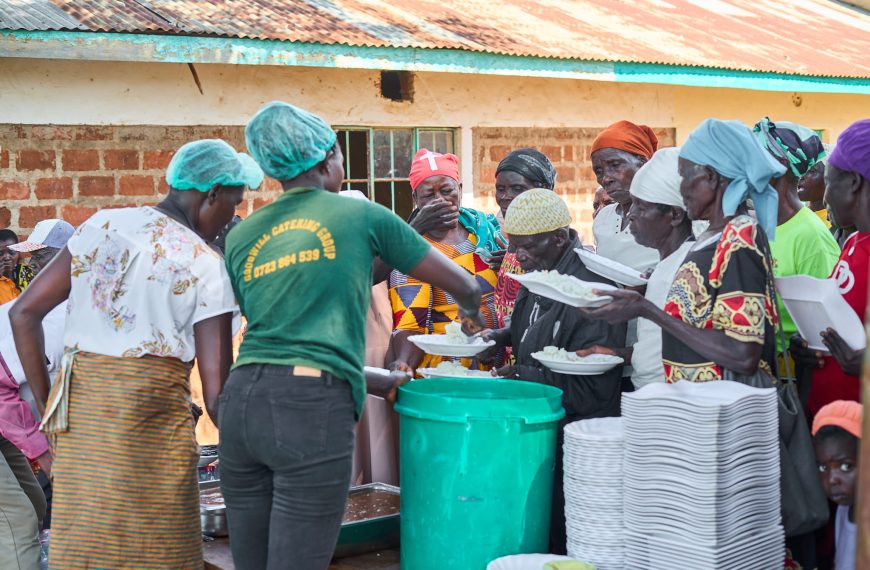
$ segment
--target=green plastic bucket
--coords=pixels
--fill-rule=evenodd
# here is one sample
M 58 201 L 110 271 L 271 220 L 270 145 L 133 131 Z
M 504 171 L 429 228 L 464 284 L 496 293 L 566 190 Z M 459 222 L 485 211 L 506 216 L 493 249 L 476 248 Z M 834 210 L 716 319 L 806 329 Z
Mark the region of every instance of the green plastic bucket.
M 552 386 L 521 381 L 443 378 L 416 380 L 400 388 L 396 410 L 400 415 L 401 553 L 402 568 L 409 570 L 483 570 L 491 560 L 505 555 L 547 551 L 558 421 L 565 415 L 561 403 L 562 391 Z

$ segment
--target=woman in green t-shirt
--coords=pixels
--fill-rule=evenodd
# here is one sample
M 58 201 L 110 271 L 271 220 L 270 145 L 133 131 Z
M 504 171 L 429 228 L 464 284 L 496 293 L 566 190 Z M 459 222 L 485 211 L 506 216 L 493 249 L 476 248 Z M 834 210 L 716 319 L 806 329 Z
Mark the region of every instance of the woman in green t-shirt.
M 349 200 L 337 194 L 344 178 L 344 160 L 334 131 L 318 117 L 285 103 L 273 102 L 264 107 L 246 126 L 247 148 L 268 175 L 280 181 L 286 193 L 242 222 L 226 236 L 226 265 L 248 327 L 238 358 L 223 393 L 220 408 L 222 489 L 226 502 L 234 563 L 239 570 L 255 570 L 278 567 L 302 570 L 322 570 L 328 567 L 338 535 L 350 483 L 355 422 L 361 412 L 366 391 L 394 399 L 397 384 L 408 377 L 399 371 L 368 387 L 363 372 L 366 316 L 370 299 L 373 260 L 380 258 L 390 266 L 447 290 L 457 301 L 470 329 L 480 328 L 480 288 L 471 276 L 429 245 L 417 232 L 386 208 L 364 200 Z

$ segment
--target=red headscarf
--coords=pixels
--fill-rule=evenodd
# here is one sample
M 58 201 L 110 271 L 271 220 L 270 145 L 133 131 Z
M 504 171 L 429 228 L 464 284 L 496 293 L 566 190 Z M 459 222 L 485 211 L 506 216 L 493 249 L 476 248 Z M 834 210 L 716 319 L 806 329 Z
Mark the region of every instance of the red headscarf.
M 432 152 L 425 148 L 421 148 L 414 157 L 409 176 L 411 186 L 414 190 L 427 178 L 441 175 L 449 177 L 459 182 L 460 178 L 459 170 L 458 159 L 454 154 L 442 154 Z
M 623 150 L 632 154 L 645 157 L 650 160 L 658 147 L 658 140 L 651 128 L 645 125 L 639 125 L 623 120 L 610 125 L 599 134 L 593 142 L 591 152 L 604 148 L 613 148 Z

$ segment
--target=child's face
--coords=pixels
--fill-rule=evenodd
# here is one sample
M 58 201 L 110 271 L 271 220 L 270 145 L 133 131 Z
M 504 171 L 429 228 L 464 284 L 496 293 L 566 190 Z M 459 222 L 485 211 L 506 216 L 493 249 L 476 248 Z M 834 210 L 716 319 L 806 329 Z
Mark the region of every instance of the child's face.
M 830 437 L 815 441 L 814 446 L 822 486 L 828 498 L 835 503 L 842 506 L 850 506 L 854 505 L 857 477 L 857 441 L 839 437 Z

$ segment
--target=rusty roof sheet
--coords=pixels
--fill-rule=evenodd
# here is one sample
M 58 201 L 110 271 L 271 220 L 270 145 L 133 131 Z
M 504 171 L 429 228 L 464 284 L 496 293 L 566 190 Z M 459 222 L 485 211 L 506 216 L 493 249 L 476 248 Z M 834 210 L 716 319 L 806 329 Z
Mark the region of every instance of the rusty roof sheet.
M 870 17 L 866 11 L 850 8 L 832 0 L 621 0 L 52 0 L 2 0 L 7 6 L 0 10 L 0 26 L 9 29 L 74 29 L 58 18 L 57 8 L 89 31 L 201 35 L 379 47 L 446 48 L 497 54 L 601 61 L 665 64 L 831 77 L 870 77 Z M 44 20 L 25 17 L 24 13 L 44 10 Z

